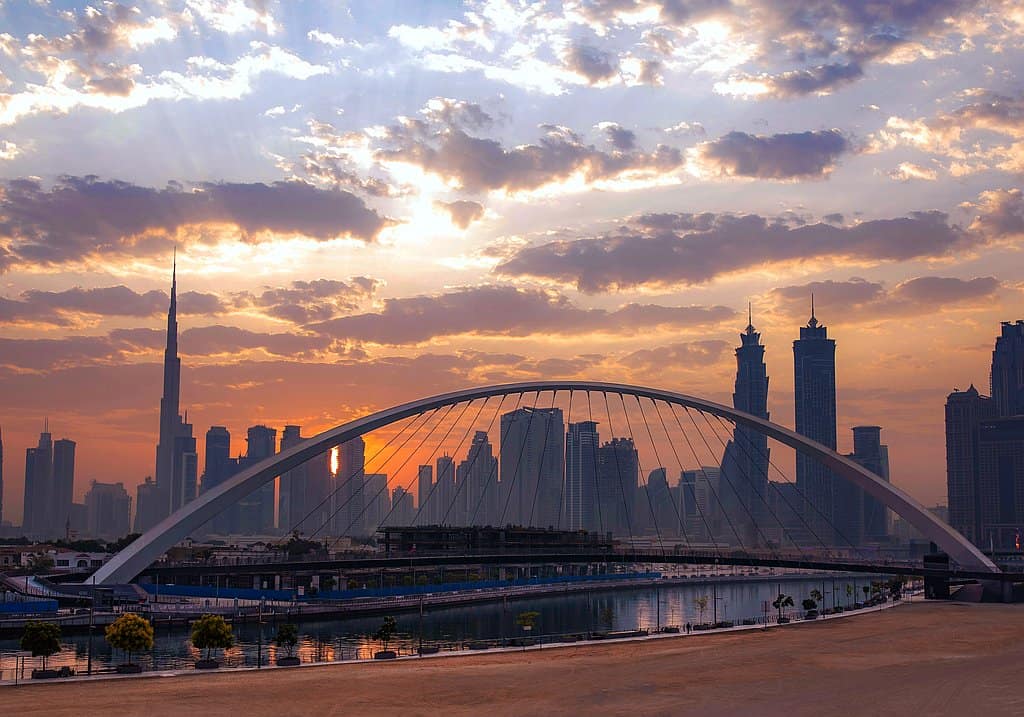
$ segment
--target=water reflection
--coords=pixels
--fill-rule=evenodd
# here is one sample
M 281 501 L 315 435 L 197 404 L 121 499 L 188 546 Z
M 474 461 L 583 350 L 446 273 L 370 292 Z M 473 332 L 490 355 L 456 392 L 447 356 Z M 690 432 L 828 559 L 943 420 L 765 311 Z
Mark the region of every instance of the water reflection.
M 796 615 L 802 600 L 815 588 L 824 595 L 824 608 L 863 598 L 862 587 L 870 584 L 872 577 L 840 579 L 797 579 L 676 586 L 581 593 L 463 607 L 429 609 L 422 616 L 417 612 L 395 614 L 398 630 L 389 647 L 403 654 L 414 654 L 420 645 L 440 643 L 443 649 L 466 646 L 474 641 L 506 639 L 525 635 L 516 622 L 516 615 L 531 610 L 540 614 L 532 634 L 584 634 L 591 631 L 648 629 L 690 623 L 763 617 L 766 608 L 774 616 L 770 603 L 780 591 L 792 596 L 797 606 L 788 611 Z M 296 653 L 303 662 L 368 659 L 382 646 L 371 637 L 380 625 L 380 617 L 300 623 Z M 235 626 L 236 645 L 223 653 L 222 663 L 228 666 L 256 666 L 258 661 L 270 665 L 279 654 L 272 642 L 277 626 L 269 622 L 262 627 L 250 623 Z M 188 643 L 188 632 L 180 628 L 158 627 L 153 652 L 132 658 L 146 669 L 180 669 L 192 667 L 201 654 Z M 65 649 L 47 662 L 57 668 L 67 665 L 82 674 L 89 666 L 90 640 L 86 635 L 65 637 Z M 93 671 L 110 671 L 124 658 L 111 649 L 98 628 L 91 642 Z M 13 678 L 14 659 L 11 653 L 19 649 L 17 639 L 0 640 L 0 669 L 3 679 Z M 697 604 L 700 597 L 708 598 L 703 613 Z M 853 597 L 847 597 L 847 585 L 852 586 Z M 28 671 L 36 661 L 27 659 Z

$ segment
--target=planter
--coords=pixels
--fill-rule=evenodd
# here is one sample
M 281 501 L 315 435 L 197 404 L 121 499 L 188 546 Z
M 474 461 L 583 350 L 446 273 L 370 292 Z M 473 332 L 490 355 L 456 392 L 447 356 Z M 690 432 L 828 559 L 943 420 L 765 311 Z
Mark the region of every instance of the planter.
M 285 657 L 281 657 L 276 659 L 276 665 L 281 667 L 290 666 L 296 666 L 300 665 L 300 658 L 296 656 L 289 656 Z
M 33 669 L 31 675 L 32 679 L 57 679 L 60 675 L 59 670 L 47 669 L 46 670 L 40 669 Z
M 418 654 L 423 655 L 430 655 L 439 653 L 439 647 L 435 646 L 423 646 L 418 649 Z
M 378 660 L 397 659 L 397 652 L 390 650 L 382 650 L 374 653 L 374 659 Z
M 490 648 L 489 644 L 482 642 L 472 642 L 468 644 L 468 650 L 485 650 Z
M 116 667 L 117 674 L 139 674 L 143 671 L 140 665 L 127 663 L 129 664 L 121 664 Z
M 778 624 L 787 624 L 790 622 L 790 618 L 786 617 L 779 617 L 777 621 Z
M 757 624 L 757 620 L 753 618 L 746 618 L 742 620 L 742 625 L 749 626 L 755 625 Z
M 217 669 L 220 667 L 220 663 L 216 660 L 210 659 L 200 659 L 195 664 L 195 668 L 199 670 L 206 670 Z
M 679 633 L 681 629 L 677 626 L 667 626 L 661 629 L 663 633 Z

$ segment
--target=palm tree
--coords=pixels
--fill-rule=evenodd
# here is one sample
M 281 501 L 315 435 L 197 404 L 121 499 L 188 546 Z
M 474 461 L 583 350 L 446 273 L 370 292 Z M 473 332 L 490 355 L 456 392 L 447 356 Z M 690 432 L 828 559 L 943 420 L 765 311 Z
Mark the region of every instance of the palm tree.
M 816 602 L 816 606 L 819 606 L 823 608 L 823 600 L 824 596 L 817 588 L 810 590 L 809 597 Z
M 850 584 L 846 584 L 847 608 L 849 608 L 851 603 L 851 599 L 854 593 L 854 587 Z
M 783 616 L 783 609 L 787 607 L 794 607 L 793 597 L 780 593 L 777 598 L 772 603 L 773 607 L 778 610 L 778 616 L 780 620 Z

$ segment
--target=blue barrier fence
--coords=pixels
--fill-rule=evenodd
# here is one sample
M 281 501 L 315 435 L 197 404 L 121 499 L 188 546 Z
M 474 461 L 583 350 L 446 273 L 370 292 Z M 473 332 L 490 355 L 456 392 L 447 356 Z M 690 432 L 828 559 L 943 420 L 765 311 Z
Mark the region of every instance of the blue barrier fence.
M 140 585 L 148 594 L 155 595 L 201 598 L 217 598 L 249 600 L 293 601 L 314 602 L 318 600 L 348 600 L 362 598 L 392 597 L 446 592 L 493 589 L 509 587 L 540 585 L 575 584 L 589 582 L 604 582 L 624 580 L 659 579 L 662 574 L 657 572 L 636 572 L 599 575 L 553 577 L 506 580 L 459 582 L 385 588 L 370 588 L 346 590 L 321 591 L 314 595 L 298 596 L 295 590 L 280 590 L 233 588 L 206 586 L 157 585 L 140 581 Z
M 29 600 L 7 601 L 0 602 L 0 614 L 11 615 L 45 613 L 56 613 L 58 610 L 58 601 L 46 599 L 44 600 Z

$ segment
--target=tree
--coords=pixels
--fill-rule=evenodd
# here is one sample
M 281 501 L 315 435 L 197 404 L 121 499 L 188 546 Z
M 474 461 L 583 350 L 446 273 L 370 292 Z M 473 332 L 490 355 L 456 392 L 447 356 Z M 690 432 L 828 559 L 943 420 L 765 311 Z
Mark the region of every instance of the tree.
M 861 587 L 864 594 L 866 600 L 869 594 L 871 589 L 869 585 L 865 585 Z
M 285 651 L 288 657 L 292 657 L 296 646 L 298 642 L 298 630 L 296 624 L 284 623 L 279 626 L 274 639 L 275 644 L 281 649 Z
M 772 603 L 773 607 L 778 610 L 778 617 L 782 619 L 784 608 L 794 606 L 793 597 L 780 593 L 776 599 Z
M 128 663 L 131 663 L 132 654 L 152 649 L 154 644 L 154 628 L 148 620 L 134 613 L 125 613 L 107 627 L 105 631 L 105 637 L 111 646 L 124 652 Z
M 387 651 L 389 642 L 395 633 L 397 628 L 396 619 L 391 616 L 386 616 L 383 620 L 381 625 L 376 632 L 374 637 L 382 642 L 384 651 Z
M 119 552 L 135 541 L 141 534 L 139 533 L 131 533 L 118 540 L 107 544 L 106 548 L 108 552 L 114 553 Z
M 26 624 L 20 643 L 20 648 L 25 651 L 31 651 L 33 657 L 42 657 L 42 669 L 45 670 L 47 658 L 61 651 L 61 627 L 56 623 L 37 621 L 31 621 Z
M 333 575 L 326 575 L 320 578 L 320 588 L 325 591 L 329 591 L 333 589 L 335 585 L 336 581 Z
M 802 601 L 802 606 L 806 613 L 817 608 L 817 602 L 811 598 L 807 598 Z
M 46 571 L 52 569 L 54 566 L 54 561 L 52 556 L 44 553 L 36 553 L 29 557 L 28 564 L 30 570 L 37 573 Z
M 531 630 L 535 626 L 536 622 L 540 615 L 540 613 L 535 611 L 526 611 L 518 614 L 516 618 L 516 624 L 525 630 Z
M 220 615 L 205 614 L 193 623 L 190 639 L 194 647 L 201 650 L 206 650 L 206 659 L 210 661 L 213 649 L 228 649 L 233 645 L 234 640 L 231 626 Z
M 694 601 L 695 606 L 698 610 L 700 623 L 703 623 L 703 617 L 708 605 L 709 599 L 707 595 L 698 596 Z
M 609 605 L 602 609 L 600 613 L 600 620 L 605 625 L 608 630 L 612 629 L 614 622 L 614 609 Z
M 824 597 L 822 593 L 816 588 L 810 591 L 809 596 L 811 599 L 815 601 L 818 605 L 822 605 Z

